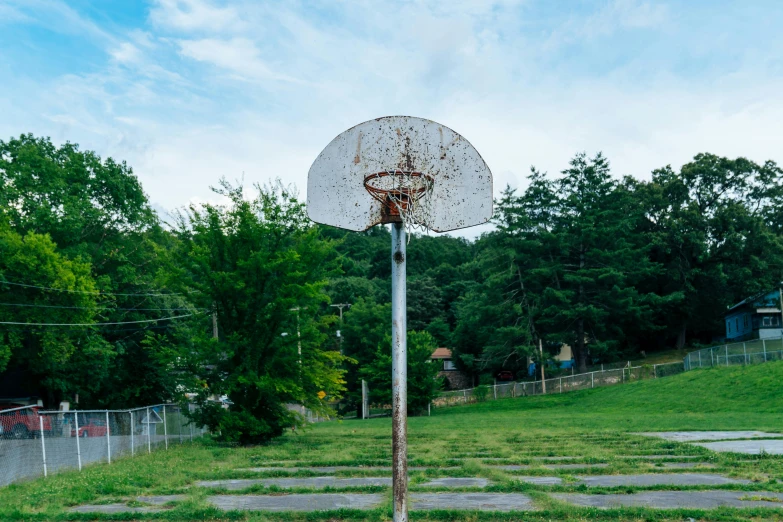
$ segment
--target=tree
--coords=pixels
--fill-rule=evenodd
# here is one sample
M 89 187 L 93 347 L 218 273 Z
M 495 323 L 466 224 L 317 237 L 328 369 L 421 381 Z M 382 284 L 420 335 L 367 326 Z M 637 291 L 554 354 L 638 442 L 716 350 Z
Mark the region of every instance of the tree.
M 203 409 L 196 417 L 226 440 L 244 444 L 265 442 L 282 434 L 284 429 L 303 422 L 286 404 L 300 404 L 323 415 L 334 414 L 326 401 L 339 399 L 345 388 L 344 371 L 339 366 L 345 359 L 339 352 L 323 348 L 333 314 L 318 316 L 319 306 L 328 299 L 323 291 L 335 265 L 335 254 L 332 242 L 322 240 L 306 218 L 303 205 L 292 191 L 278 183 L 271 187 L 257 187 L 257 196 L 251 202 L 243 198 L 243 188 L 223 181 L 217 192 L 229 198 L 230 202 L 226 207 L 211 205 L 191 207 L 178 228 L 180 273 L 176 282 L 199 307 L 215 309 L 219 328 L 219 339 L 211 339 L 211 332 L 202 332 L 195 342 L 195 350 L 185 346 L 179 354 L 183 359 L 195 359 L 189 365 L 196 369 L 201 385 L 196 399 Z M 209 398 L 226 394 L 232 403 L 227 411 Z
M 435 397 L 442 384 L 436 377 L 440 367 L 429 360 L 438 345 L 428 332 L 409 331 L 407 337 L 407 405 L 409 414 L 414 415 L 426 411 L 428 406 Z M 361 368 L 359 372 L 360 377 L 369 382 L 371 402 L 378 404 L 392 404 L 392 372 L 391 337 L 388 333 L 378 346 L 373 360 L 367 365 Z
M 27 382 L 29 393 L 46 397 L 51 405 L 62 397 L 82 392 L 90 386 L 89 380 L 75 378 L 79 373 L 79 367 L 107 366 L 114 354 L 110 346 L 87 325 L 94 323 L 100 311 L 97 301 L 96 285 L 91 276 L 89 264 L 79 260 L 69 260 L 57 252 L 56 246 L 48 236 L 29 232 L 22 236 L 0 221 L 0 300 L 5 305 L 0 308 L 0 321 L 21 324 L 4 326 L 0 331 L 0 373 L 8 368 L 36 377 L 36 382 Z M 26 326 L 46 323 L 77 323 L 85 326 L 65 327 Z
M 783 276 L 783 245 L 778 233 L 781 197 L 783 192 L 782 171 L 773 161 L 760 165 L 744 158 L 731 159 L 709 154 L 699 154 L 677 172 L 669 166 L 654 171 L 651 182 L 634 184 L 645 211 L 644 227 L 652 246 L 651 257 L 665 269 L 653 282 L 653 290 L 660 295 L 680 295 L 679 300 L 669 302 L 662 310 L 660 319 L 668 334 L 676 338 L 676 347 L 681 348 L 685 345 L 688 331 L 705 342 L 723 333 L 722 317 L 726 307 L 756 292 L 776 287 Z

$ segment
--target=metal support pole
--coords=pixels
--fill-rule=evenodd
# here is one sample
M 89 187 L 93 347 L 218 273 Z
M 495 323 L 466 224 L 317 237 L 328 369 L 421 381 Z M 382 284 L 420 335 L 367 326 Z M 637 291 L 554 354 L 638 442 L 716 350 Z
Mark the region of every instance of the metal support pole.
M 164 435 L 165 449 L 168 449 L 167 427 L 166 422 L 166 407 L 167 406 L 163 405 L 163 417 L 164 431 Z
M 701 354 L 701 350 L 698 351 L 699 368 L 702 368 Z
M 151 423 L 150 410 L 148 406 L 146 409 L 147 430 L 148 446 L 148 454 L 151 454 L 151 427 L 150 429 Z
M 44 431 L 43 416 L 39 415 L 39 424 L 41 441 L 44 477 L 47 477 L 47 466 L 45 444 L 45 438 Z
M 766 342 L 765 339 L 762 339 L 763 348 L 764 358 L 764 362 L 767 362 L 766 346 Z
M 493 388 L 494 399 L 497 400 L 497 385 L 494 385 Z
M 748 365 L 747 353 L 746 346 L 746 342 L 743 342 L 744 361 L 744 364 Z
M 562 377 L 560 377 L 559 380 L 559 393 L 562 393 Z
M 657 378 L 657 365 L 654 364 L 653 366 L 654 374 L 654 379 Z
M 109 417 L 109 413 L 110 412 L 106 411 L 106 427 L 107 449 L 107 460 L 110 465 L 111 462 L 111 451 L 110 430 Z
M 710 349 L 711 359 L 711 367 L 715 365 L 714 360 L 714 353 L 712 349 Z
M 464 403 L 467 404 L 467 402 L 466 389 L 463 389 L 463 393 Z
M 728 347 L 726 344 L 725 346 L 726 362 L 726 366 L 729 366 Z
M 594 388 L 594 373 L 596 372 L 591 372 L 591 388 Z
M 74 412 L 75 422 L 76 443 L 77 451 L 78 468 L 80 472 L 82 468 L 80 446 L 79 426 L 78 421 L 78 412 Z
M 407 469 L 407 329 L 406 306 L 406 231 L 402 223 L 393 223 L 391 227 L 392 245 L 392 376 L 393 394 L 392 398 L 393 424 L 392 440 L 393 454 L 393 522 L 408 522 Z
M 134 430 L 133 413 L 134 412 L 130 411 L 130 433 L 131 449 L 131 453 L 133 457 L 135 453 L 134 438 Z

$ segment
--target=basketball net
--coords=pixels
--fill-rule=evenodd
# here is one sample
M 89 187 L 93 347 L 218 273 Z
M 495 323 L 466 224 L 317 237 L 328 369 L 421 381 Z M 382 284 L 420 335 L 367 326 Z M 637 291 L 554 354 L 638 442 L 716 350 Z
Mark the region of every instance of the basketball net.
M 430 214 L 430 196 L 434 182 L 431 176 L 418 172 L 398 170 L 391 170 L 369 175 L 364 180 L 365 187 L 370 194 L 383 205 L 385 213 L 390 222 L 402 222 L 408 233 L 408 241 L 410 241 L 411 232 L 415 230 L 425 231 L 428 227 Z

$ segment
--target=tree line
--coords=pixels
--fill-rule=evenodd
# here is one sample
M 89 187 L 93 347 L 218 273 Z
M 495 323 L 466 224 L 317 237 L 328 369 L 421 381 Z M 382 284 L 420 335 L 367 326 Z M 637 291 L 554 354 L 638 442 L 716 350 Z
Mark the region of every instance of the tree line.
M 382 226 L 357 234 L 310 223 L 296 190 L 279 182 L 247 188 L 222 180 L 214 190 L 225 198 L 226 204 L 192 206 L 167 219 L 156 215 L 131 167 L 70 144 L 56 146 L 48 139 L 24 135 L 0 143 L 0 366 L 0 395 L 9 395 L 5 388 L 43 398 L 49 407 L 78 397 L 78 408 L 129 407 L 184 398 L 202 404 L 198 419 L 231 440 L 245 443 L 269 440 L 303 421 L 288 405 L 299 404 L 325 414 L 355 410 L 361 399 L 361 379 L 369 380 L 373 402 L 384 403 L 390 391 L 390 232 Z M 408 299 L 410 411 L 422 411 L 438 387 L 437 366 L 426 361 L 437 346 L 451 348 L 456 365 L 479 382 L 507 369 L 521 376 L 541 341 L 546 358 L 571 345 L 578 367 L 711 340 L 722 333 L 725 307 L 780 282 L 783 256 L 780 167 L 702 153 L 678 170 L 667 166 L 653 172 L 649 180 L 612 176 L 606 157 L 577 154 L 557 176 L 531 170 L 525 190 L 506 188 L 496 202 L 495 229 L 474 241 L 448 236 L 415 235 L 408 247 Z M 340 322 L 335 304 L 350 304 Z

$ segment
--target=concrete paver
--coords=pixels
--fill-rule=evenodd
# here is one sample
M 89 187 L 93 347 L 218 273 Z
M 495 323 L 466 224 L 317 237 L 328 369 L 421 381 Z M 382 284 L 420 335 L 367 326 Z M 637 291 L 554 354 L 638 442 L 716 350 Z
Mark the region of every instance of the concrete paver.
M 329 476 L 327 477 L 285 478 L 253 479 L 243 479 L 200 481 L 195 484 L 200 487 L 223 488 L 230 490 L 239 490 L 258 485 L 266 487 L 275 486 L 282 488 L 306 487 L 313 488 L 371 486 L 392 486 L 392 477 L 372 477 L 338 478 Z
M 550 496 L 559 500 L 580 506 L 603 508 L 624 507 L 648 507 L 658 509 L 676 509 L 680 508 L 711 509 L 727 506 L 732 507 L 754 507 L 783 508 L 783 493 L 762 492 L 726 491 L 719 491 L 656 491 L 627 494 L 618 494 L 596 495 L 568 493 L 557 493 Z M 770 501 L 764 499 L 776 499 L 777 501 Z M 754 496 L 758 500 L 751 500 Z
M 737 439 L 766 438 L 783 438 L 783 433 L 773 433 L 758 431 L 672 431 L 668 432 L 647 432 L 633 433 L 639 435 L 662 438 L 666 440 L 678 442 L 713 441 Z
M 320 467 L 266 467 L 238 468 L 238 471 L 259 472 L 257 473 L 268 472 L 285 472 L 294 473 L 300 471 L 307 471 L 317 473 L 335 473 L 339 471 L 386 471 L 391 472 L 392 468 L 389 466 L 368 467 L 354 466 L 324 466 Z M 459 469 L 459 466 L 441 467 L 409 466 L 408 471 L 426 471 L 431 469 L 442 470 L 448 470 Z
M 497 493 L 435 493 L 431 494 L 413 493 L 411 497 L 411 510 L 469 510 L 492 511 L 528 511 L 536 509 L 529 496 L 521 494 Z
M 559 485 L 563 483 L 563 479 L 559 477 L 551 476 L 515 476 L 514 479 L 523 482 L 531 484 L 542 485 Z
M 235 510 L 250 511 L 310 511 L 331 510 L 344 508 L 353 509 L 371 509 L 380 506 L 384 499 L 383 495 L 377 494 L 327 494 L 298 494 L 274 496 L 264 495 L 214 495 L 207 498 L 210 503 L 219 509 L 227 511 Z
M 732 479 L 719 474 L 685 473 L 677 473 L 659 474 L 616 475 L 579 476 L 578 483 L 593 486 L 613 487 L 618 486 L 644 486 L 667 485 L 711 485 L 734 484 L 748 484 L 752 481 L 741 479 Z
M 490 483 L 488 479 L 484 478 L 458 478 L 447 477 L 443 478 L 439 478 L 433 479 L 425 483 L 421 484 L 421 486 L 430 487 L 485 487 Z
M 148 504 L 157 505 L 162 505 L 166 504 L 170 502 L 178 502 L 184 500 L 186 497 L 186 495 L 160 495 L 156 496 L 140 496 L 136 497 L 136 501 L 143 502 Z
M 702 443 L 694 443 L 694 445 L 700 446 L 716 452 L 728 452 L 748 454 L 759 454 L 764 453 L 776 455 L 783 455 L 783 440 L 742 440 L 740 441 L 726 441 Z
M 160 508 L 148 507 L 130 507 L 123 503 L 117 503 L 113 504 L 93 505 L 87 505 L 77 506 L 69 509 L 70 512 L 81 513 L 99 513 L 103 514 L 126 513 L 154 513 L 162 511 Z
M 541 468 L 554 470 L 557 469 L 578 469 L 601 468 L 605 468 L 609 466 L 609 464 L 603 463 L 597 463 L 593 464 L 552 464 L 530 465 L 510 465 L 492 466 L 498 469 L 509 471 L 527 470 L 533 468 Z

